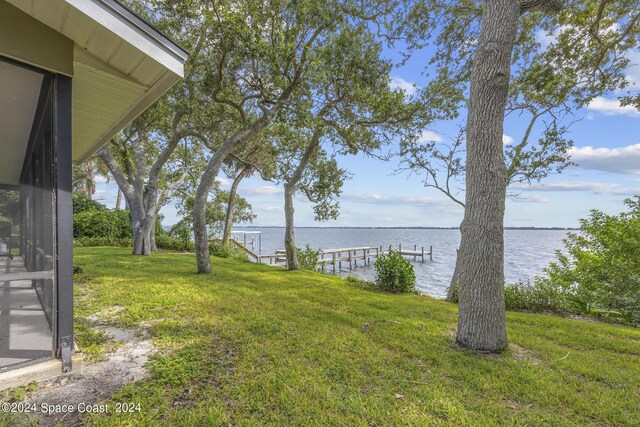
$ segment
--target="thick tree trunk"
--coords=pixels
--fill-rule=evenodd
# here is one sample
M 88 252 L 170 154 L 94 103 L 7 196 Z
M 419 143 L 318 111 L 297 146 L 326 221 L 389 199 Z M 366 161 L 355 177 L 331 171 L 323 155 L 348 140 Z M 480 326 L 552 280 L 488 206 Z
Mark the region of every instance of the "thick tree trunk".
M 295 242 L 294 219 L 294 215 L 293 196 L 295 192 L 294 188 L 288 183 L 284 187 L 285 209 L 285 234 L 284 243 L 286 252 L 287 266 L 288 270 L 297 270 L 300 268 L 297 254 L 297 248 Z
M 459 311 L 457 343 L 472 349 L 495 352 L 505 349 L 507 345 L 506 318 L 504 295 L 504 255 L 503 226 L 507 180 L 502 141 L 504 116 L 509 86 L 511 58 L 521 9 L 520 2 L 509 0 L 487 0 L 484 7 L 481 30 L 471 77 L 471 90 L 468 110 L 466 170 L 466 205 L 464 218 L 461 225 Z
M 230 189 L 229 194 L 229 198 L 227 206 L 222 243 L 226 245 L 229 241 L 231 231 L 233 224 L 233 214 L 235 206 L 235 200 L 237 192 L 238 187 L 241 181 L 251 172 L 251 167 L 246 165 L 241 171 L 235 178 Z
M 139 202 L 131 206 L 132 231 L 133 235 L 133 248 L 132 255 L 150 255 L 151 251 L 150 240 L 150 235 L 147 231 L 145 213 Z
M 194 204 L 193 217 L 193 221 L 195 242 L 197 269 L 197 274 L 207 274 L 211 273 L 211 265 L 208 235 L 206 223 L 206 209 L 208 198 L 208 194 L 214 181 L 220 170 L 223 161 L 240 140 L 227 140 L 216 152 L 211 158 L 197 188 Z

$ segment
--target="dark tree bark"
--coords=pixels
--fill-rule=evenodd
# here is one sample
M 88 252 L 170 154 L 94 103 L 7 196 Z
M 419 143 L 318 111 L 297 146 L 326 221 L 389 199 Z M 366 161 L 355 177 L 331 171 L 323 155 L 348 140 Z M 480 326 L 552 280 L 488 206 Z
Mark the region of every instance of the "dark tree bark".
M 459 312 L 457 342 L 463 346 L 476 350 L 496 352 L 504 350 L 508 344 L 506 330 L 506 314 L 504 298 L 504 232 L 503 228 L 506 191 L 508 182 L 502 142 L 504 118 L 509 87 L 511 58 L 516 38 L 520 14 L 530 11 L 558 12 L 563 6 L 562 0 L 526 0 L 521 2 L 510 0 L 486 0 L 484 7 L 481 28 L 471 76 L 471 90 L 468 108 L 466 165 L 466 191 L 465 213 L 461 228 L 462 237 L 459 255 Z
M 235 206 L 235 200 L 237 192 L 237 189 L 241 181 L 251 173 L 252 167 L 247 165 L 241 170 L 239 174 L 235 177 L 229 192 L 229 198 L 226 212 L 223 236 L 222 240 L 223 244 L 228 244 L 233 224 L 233 214 Z
M 458 343 L 471 349 L 498 352 L 507 347 L 506 316 L 504 297 L 504 255 L 503 226 L 507 180 L 502 141 L 504 116 L 509 86 L 511 57 L 514 46 L 520 12 L 520 3 L 512 0 L 487 0 L 484 7 L 482 23 L 472 74 L 467 126 L 466 181 L 467 188 L 465 213 L 461 228 L 459 292 L 459 315 L 457 337 Z

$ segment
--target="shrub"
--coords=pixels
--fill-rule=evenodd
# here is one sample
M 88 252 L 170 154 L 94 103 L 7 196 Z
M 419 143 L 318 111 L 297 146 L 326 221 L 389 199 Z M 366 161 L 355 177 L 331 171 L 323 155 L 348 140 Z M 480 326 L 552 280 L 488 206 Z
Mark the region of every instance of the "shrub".
M 188 240 L 187 241 L 175 238 L 172 237 L 165 233 L 162 233 L 155 236 L 156 245 L 158 249 L 163 249 L 179 251 L 188 252 L 195 252 L 195 245 L 192 241 Z
M 570 311 L 632 323 L 640 323 L 640 196 L 636 195 L 633 199 L 626 199 L 625 203 L 630 210 L 613 216 L 593 209 L 588 218 L 580 220 L 582 233 L 569 233 L 564 242 L 567 254 L 557 252 L 557 262 L 552 263 L 545 271 L 549 281 L 562 290 L 566 297 L 566 306 Z
M 118 239 L 132 238 L 130 211 L 113 211 L 105 209 L 103 210 L 84 210 L 73 215 L 74 231 L 74 238 L 87 237 L 95 238 Z
M 557 312 L 566 311 L 566 295 L 563 290 L 552 282 L 541 278 L 536 278 L 533 282 L 510 284 L 505 285 L 505 305 L 508 310 L 524 310 L 538 312 L 552 311 Z
M 74 239 L 83 237 L 112 239 L 116 238 L 117 232 L 117 225 L 110 211 L 100 211 L 86 210 L 73 215 L 74 232 L 73 230 Z
M 73 205 L 73 212 L 74 214 L 87 211 L 107 211 L 108 209 L 106 206 L 98 202 L 83 194 L 79 193 L 75 193 L 72 195 Z
M 210 245 L 210 251 L 211 255 L 223 258 L 228 258 L 232 256 L 234 252 L 233 247 L 229 244 L 222 244 L 222 242 L 212 242 Z
M 80 237 L 78 238 L 74 238 L 74 246 L 79 247 L 111 246 L 118 247 L 133 247 L 133 238 L 115 238 L 93 237 Z
M 376 277 L 375 282 L 378 288 L 385 291 L 397 293 L 412 292 L 415 290 L 415 285 L 416 279 L 413 266 L 409 261 L 403 258 L 401 254 L 397 251 L 391 249 L 387 254 L 381 254 L 376 260 L 374 264 L 376 271 Z
M 353 275 L 349 275 L 344 279 L 349 283 L 354 285 L 359 288 L 364 289 L 376 289 L 377 287 L 376 283 L 363 279 Z
M 180 221 L 171 228 L 169 235 L 175 240 L 181 241 L 184 248 L 189 248 L 193 247 L 193 250 L 195 250 L 195 245 L 192 240 L 192 230 L 188 222 L 184 221 Z
M 298 261 L 301 269 L 316 271 L 318 270 L 320 255 L 320 250 L 313 250 L 310 245 L 306 245 L 304 249 L 297 248 Z

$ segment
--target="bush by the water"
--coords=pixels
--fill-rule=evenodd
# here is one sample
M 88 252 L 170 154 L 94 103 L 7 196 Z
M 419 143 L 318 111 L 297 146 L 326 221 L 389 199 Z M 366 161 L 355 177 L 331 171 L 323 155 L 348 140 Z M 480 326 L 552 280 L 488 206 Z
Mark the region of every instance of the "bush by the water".
M 537 277 L 533 282 L 510 284 L 505 285 L 505 304 L 508 310 L 521 310 L 537 312 L 558 312 L 565 311 L 566 301 L 566 293 L 558 285 L 553 283 L 546 279 Z
M 580 220 L 581 233 L 571 233 L 564 239 L 565 253 L 557 251 L 556 255 L 557 261 L 552 263 L 545 270 L 545 276 L 536 278 L 533 283 L 507 285 L 505 289 L 505 301 L 508 309 L 538 311 L 557 311 L 604 318 L 620 322 L 640 324 L 640 195 L 624 201 L 629 210 L 617 215 L 609 215 L 597 210 L 592 210 L 588 218 Z
M 411 262 L 403 258 L 401 254 L 397 251 L 391 250 L 386 254 L 381 254 L 376 260 L 374 264 L 376 272 L 376 276 L 375 283 L 380 290 L 397 293 L 412 292 L 415 290 L 416 277 Z
M 301 269 L 316 271 L 318 270 L 320 255 L 320 251 L 312 249 L 309 245 L 306 245 L 304 249 L 297 248 L 298 261 Z

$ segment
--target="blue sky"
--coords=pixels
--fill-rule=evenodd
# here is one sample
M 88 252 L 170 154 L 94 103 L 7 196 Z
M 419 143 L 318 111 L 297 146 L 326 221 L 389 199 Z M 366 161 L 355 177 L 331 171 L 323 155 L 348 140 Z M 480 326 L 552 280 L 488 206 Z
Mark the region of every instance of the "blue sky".
M 615 92 L 595 100 L 585 108 L 575 111 L 575 118 L 582 118 L 570 128 L 570 137 L 575 143 L 571 159 L 580 166 L 567 168 L 562 174 L 549 177 L 542 182 L 529 185 L 513 184 L 509 190 L 520 195 L 507 200 L 505 226 L 576 227 L 580 218 L 586 217 L 591 209 L 599 209 L 613 214 L 625 209 L 621 201 L 635 194 L 640 194 L 640 112 L 630 107 L 620 107 Z M 341 157 L 341 165 L 353 174 L 352 180 L 345 182 L 340 200 L 341 214 L 337 220 L 320 223 L 314 221 L 311 204 L 301 196 L 296 199 L 296 226 L 414 226 L 457 227 L 464 216 L 462 208 L 437 191 L 423 186 L 420 177 L 406 173 L 397 174 L 398 158 L 387 162 L 362 156 Z M 270 226 L 282 226 L 284 222 L 282 186 L 250 177 L 241 183 L 238 193 L 250 201 L 257 218 L 253 225 Z M 424 84 L 425 79 L 422 74 L 426 60 L 419 54 L 404 66 L 395 70 L 392 74 L 394 85 L 410 92 Z M 504 130 L 504 143 L 520 139 L 527 122 L 527 118 L 507 117 Z M 456 123 L 437 123 L 425 131 L 425 138 L 446 140 L 457 135 Z M 627 72 L 632 89 L 640 90 L 640 50 L 630 54 L 631 65 Z M 115 203 L 115 183 L 100 182 L 95 198 L 112 207 Z M 169 205 L 162 209 L 165 225 L 171 225 L 178 220 L 175 206 Z M 229 188 L 229 179 L 220 175 L 221 188 Z M 393 58 L 394 52 L 386 51 Z

